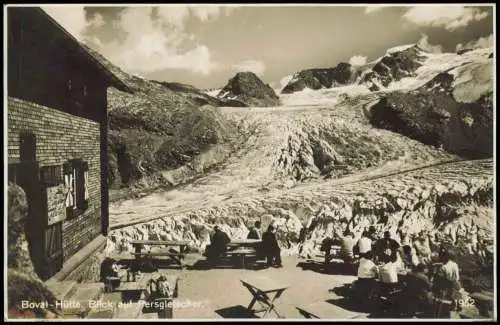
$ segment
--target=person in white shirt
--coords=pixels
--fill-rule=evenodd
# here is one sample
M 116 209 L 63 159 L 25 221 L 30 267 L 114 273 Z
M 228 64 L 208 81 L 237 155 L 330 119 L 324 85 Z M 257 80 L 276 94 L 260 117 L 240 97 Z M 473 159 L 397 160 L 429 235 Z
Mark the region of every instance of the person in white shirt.
M 461 289 L 459 273 L 459 268 L 456 262 L 454 262 L 454 255 L 450 252 L 445 250 L 440 253 L 441 260 L 443 263 L 436 275 L 433 282 L 433 292 L 439 297 L 446 299 L 450 299 L 455 300 L 455 298 L 459 296 L 460 289 Z
M 368 231 L 363 231 L 361 238 L 358 240 L 357 245 L 360 256 L 369 252 L 372 250 L 372 241 L 369 237 L 369 235 Z
M 398 263 L 395 261 L 388 261 L 388 262 L 380 266 L 379 271 L 380 269 L 380 279 L 381 283 L 388 284 L 396 284 L 398 281 Z
M 341 243 L 340 257 L 345 261 L 343 262 L 349 263 L 353 261 L 355 256 L 354 249 L 358 241 L 361 236 L 361 231 L 348 227 L 345 232 L 345 235 L 343 235 L 337 231 L 335 233 L 337 238 L 339 238 Z
M 425 264 L 430 264 L 432 252 L 430 246 L 429 235 L 427 235 L 422 232 L 418 236 L 418 238 L 414 241 L 413 246 L 419 258 L 419 262 Z
M 359 279 L 375 279 L 377 278 L 379 274 L 377 265 L 373 262 L 371 252 L 369 252 L 362 255 L 359 262 L 358 271 L 357 275 Z
M 355 286 L 357 295 L 358 301 L 365 302 L 370 300 L 372 296 L 376 291 L 377 285 L 377 279 L 379 275 L 379 271 L 377 265 L 373 261 L 373 255 L 371 251 L 359 255 L 362 257 L 360 259 L 357 273 L 358 279 Z
M 445 263 L 443 264 L 440 270 L 440 273 L 448 280 L 454 282 L 459 282 L 459 269 L 458 264 L 450 259 Z

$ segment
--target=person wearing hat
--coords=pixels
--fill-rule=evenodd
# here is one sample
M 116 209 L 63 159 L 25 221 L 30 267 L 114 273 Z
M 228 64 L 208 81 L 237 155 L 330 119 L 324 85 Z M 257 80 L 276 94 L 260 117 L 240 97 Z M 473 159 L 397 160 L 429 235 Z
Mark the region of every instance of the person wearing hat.
M 275 233 L 276 231 L 275 227 L 271 224 L 263 235 L 262 240 L 262 249 L 267 258 L 267 266 L 270 267 L 272 266 L 277 267 L 282 267 L 282 263 L 280 253 L 281 255 L 281 251 L 277 241 Z

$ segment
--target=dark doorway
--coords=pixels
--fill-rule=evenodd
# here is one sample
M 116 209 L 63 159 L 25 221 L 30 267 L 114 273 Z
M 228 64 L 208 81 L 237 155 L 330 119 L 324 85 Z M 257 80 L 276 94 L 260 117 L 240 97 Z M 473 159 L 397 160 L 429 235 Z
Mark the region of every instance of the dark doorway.
M 28 202 L 28 215 L 25 230 L 28 241 L 30 256 L 36 272 L 43 281 L 56 273 L 62 266 L 62 225 L 59 223 L 47 228 L 48 215 L 47 200 L 47 190 L 40 178 L 40 167 L 36 159 L 36 151 L 37 147 L 35 134 L 28 132 L 24 132 L 19 135 L 20 162 L 14 165 L 9 168 L 9 179 L 13 180 L 25 191 Z
M 44 277 L 49 277 L 55 274 L 62 268 L 63 260 L 62 237 L 62 222 L 59 222 L 52 225 L 45 229 L 44 240 L 44 253 L 46 261 L 45 266 L 43 271 Z

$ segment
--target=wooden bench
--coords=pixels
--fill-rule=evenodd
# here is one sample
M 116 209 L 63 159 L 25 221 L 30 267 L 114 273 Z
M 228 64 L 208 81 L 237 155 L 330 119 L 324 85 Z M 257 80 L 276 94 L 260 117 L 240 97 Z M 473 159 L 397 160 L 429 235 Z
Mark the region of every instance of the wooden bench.
M 256 256 L 256 252 L 255 249 L 243 248 L 239 248 L 237 249 L 224 252 L 226 256 L 235 257 L 239 259 L 243 268 L 246 268 L 246 259 L 251 256 Z
M 334 304 L 330 303 L 326 301 L 321 301 L 319 302 L 315 302 L 311 304 L 302 306 L 296 307 L 300 313 L 302 315 L 306 318 L 327 319 L 343 319 L 364 318 L 369 314 L 349 311 Z
M 136 258 L 141 259 L 139 258 L 146 259 L 151 259 L 151 260 L 155 257 L 168 257 L 172 258 L 182 269 L 184 266 L 182 262 L 182 261 L 185 257 L 185 253 L 174 252 L 168 251 L 148 251 L 144 252 L 136 252 L 132 253 Z
M 114 292 L 121 292 L 122 296 L 122 301 L 124 302 L 137 301 L 141 299 L 143 294 L 146 290 L 148 286 L 144 283 L 138 282 L 122 282 L 119 287 L 115 288 Z

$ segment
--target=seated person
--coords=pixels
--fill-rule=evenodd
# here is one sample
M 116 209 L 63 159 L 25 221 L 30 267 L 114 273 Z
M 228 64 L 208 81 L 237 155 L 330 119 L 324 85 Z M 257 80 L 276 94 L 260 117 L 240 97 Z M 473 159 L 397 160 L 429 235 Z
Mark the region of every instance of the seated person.
M 214 226 L 214 233 L 211 238 L 210 242 L 210 246 L 207 247 L 207 258 L 213 261 L 219 259 L 221 255 L 225 253 L 227 249 L 227 245 L 230 243 L 230 239 L 228 235 L 217 226 Z
M 392 257 L 388 255 L 385 255 L 380 262 L 383 264 L 379 266 L 379 297 L 385 298 L 379 302 L 384 304 L 380 306 L 383 311 L 397 312 L 399 309 L 399 301 L 397 296 L 398 294 L 397 290 L 400 286 L 398 280 L 398 268 L 397 257 Z M 389 309 L 385 308 L 389 307 Z
M 261 233 L 260 229 L 261 227 L 261 223 L 260 221 L 256 221 L 254 225 L 255 226 L 251 228 L 247 236 L 247 239 L 252 239 L 261 240 Z
M 354 238 L 354 232 L 347 230 L 345 236 L 343 236 L 337 233 L 336 235 L 340 238 L 341 248 L 340 253 L 340 257 L 345 261 L 343 262 L 349 263 L 353 261 L 354 259 L 354 248 L 356 244 L 357 240 L 357 239 Z
M 363 254 L 365 254 L 371 251 L 372 249 L 372 240 L 368 231 L 363 231 L 361 238 L 358 241 L 356 245 L 357 247 L 357 249 L 360 255 Z
M 321 244 L 320 251 L 324 252 L 325 254 L 325 264 L 329 263 L 332 257 L 332 253 L 331 252 L 332 246 L 341 244 L 341 241 L 333 235 L 334 236 L 329 236 L 324 239 L 323 240 Z
M 247 236 L 247 239 L 261 240 L 262 239 L 261 232 L 261 223 L 260 221 L 256 221 L 254 225 L 250 230 Z M 255 246 L 256 252 L 256 254 L 259 259 L 263 256 L 261 243 Z
M 167 279 L 164 275 L 161 275 L 156 281 L 156 293 L 157 297 L 165 298 L 169 298 L 173 296 L 173 290 L 170 285 Z
M 417 256 L 415 252 L 413 251 L 411 246 L 407 245 L 406 245 L 404 246 L 403 246 L 399 253 L 400 253 L 400 258 L 404 268 L 408 270 L 412 269 L 418 265 L 419 261 Z
M 377 235 L 377 231 L 374 225 L 370 226 L 367 232 L 368 232 L 368 237 L 372 240 L 372 244 L 373 244 L 379 239 Z
M 431 289 L 432 289 L 430 281 L 426 274 L 427 272 L 427 267 L 423 264 L 418 264 L 406 277 L 406 285 L 403 290 L 401 298 L 404 307 L 403 312 L 408 315 L 413 316 L 418 311 L 429 311 L 432 305 L 433 298 Z
M 115 278 L 117 279 L 110 280 L 109 283 L 111 286 L 111 290 L 119 286 L 121 282 L 121 278 L 126 274 L 126 270 L 122 269 L 113 258 L 105 258 L 101 264 L 100 271 L 100 275 L 101 281 L 105 282 L 109 278 Z
M 431 256 L 432 254 L 429 242 L 429 238 L 424 234 L 422 232 L 414 242 L 413 245 L 417 254 L 419 258 L 420 263 L 427 264 L 431 263 Z
M 443 264 L 441 266 L 437 272 L 433 282 L 433 291 L 435 295 L 439 298 L 447 300 L 454 300 L 459 296 L 459 292 L 461 288 L 459 277 L 459 268 L 456 262 L 454 262 L 454 256 L 449 250 L 445 250 L 440 253 L 440 259 Z
M 282 267 L 282 263 L 280 253 L 280 248 L 275 234 L 276 230 L 273 225 L 269 225 L 268 229 L 263 235 L 262 242 L 262 246 L 263 252 L 267 258 L 267 266 L 270 267 L 272 266 L 277 267 Z
M 383 238 L 378 240 L 375 245 L 375 257 L 377 261 L 386 261 L 388 256 L 390 259 L 395 261 L 397 257 L 397 251 L 400 246 L 396 240 L 392 239 L 389 231 L 385 231 Z
M 377 285 L 377 279 L 379 275 L 379 271 L 377 266 L 373 261 L 373 254 L 370 252 L 366 252 L 368 253 L 361 254 L 359 265 L 357 273 L 358 280 L 355 287 L 356 289 L 357 297 L 362 299 L 364 301 L 371 299 L 372 294 L 375 292 Z
M 381 288 L 383 287 L 384 291 L 390 292 L 397 288 L 398 280 L 398 271 L 397 258 L 395 257 L 386 256 L 382 261 L 381 260 L 382 264 L 379 268 L 379 277 Z

